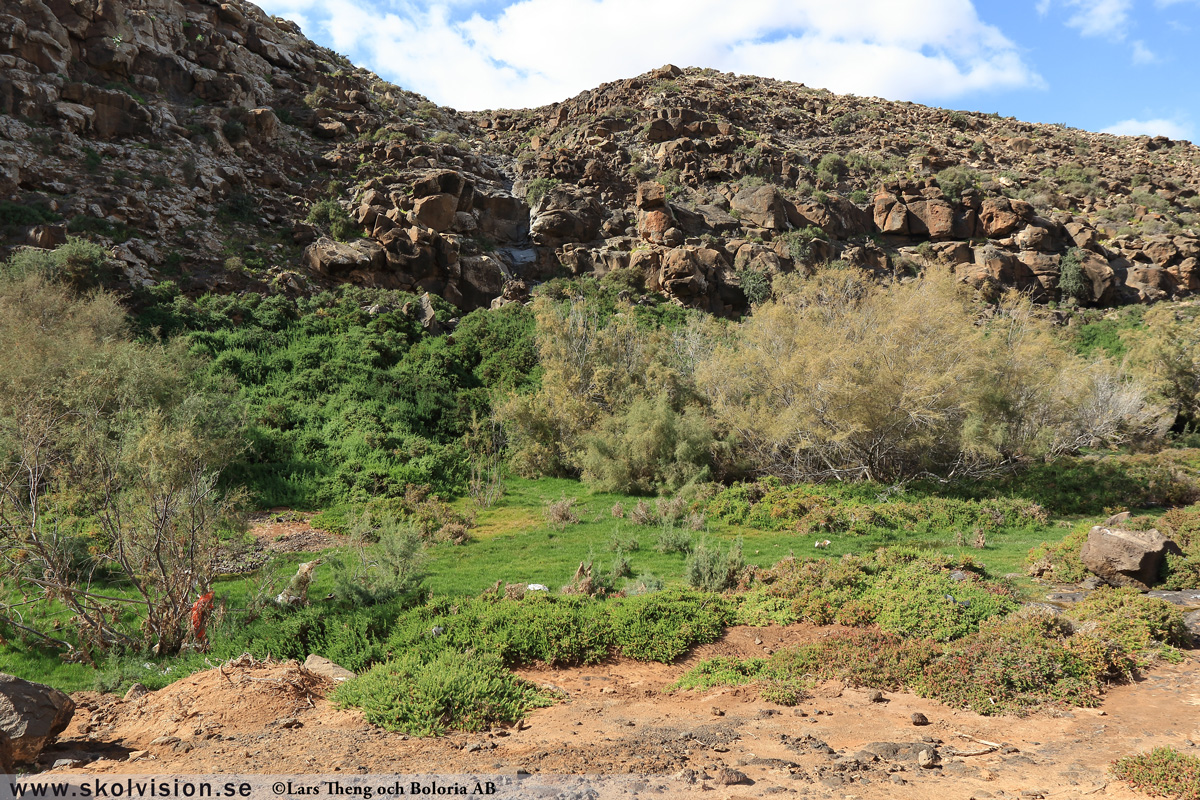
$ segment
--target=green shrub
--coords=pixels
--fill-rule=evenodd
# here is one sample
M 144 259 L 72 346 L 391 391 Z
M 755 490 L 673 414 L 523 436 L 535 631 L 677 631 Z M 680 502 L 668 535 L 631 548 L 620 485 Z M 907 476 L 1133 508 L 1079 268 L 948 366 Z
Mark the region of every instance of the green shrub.
M 1087 538 L 1090 526 L 1086 525 L 1080 529 L 1072 532 L 1058 542 L 1044 542 L 1029 551 L 1026 562 L 1030 574 L 1044 577 L 1049 576 L 1056 581 L 1066 583 L 1079 583 L 1090 575 L 1090 571 L 1085 567 L 1080 559 L 1081 549 Z
M 1183 621 L 1182 611 L 1163 600 L 1150 597 L 1132 588 L 1118 589 L 1104 587 L 1093 592 L 1070 609 L 1070 616 L 1077 621 L 1096 623 L 1094 634 L 1116 644 L 1139 667 L 1145 667 L 1160 658 L 1176 661 L 1181 657 L 1175 647 L 1187 647 L 1192 639 Z
M 771 290 L 771 282 L 766 272 L 758 269 L 746 268 L 738 272 L 738 279 L 743 293 L 748 303 L 755 305 L 764 301 L 769 298 Z
M 334 593 L 341 602 L 356 605 L 365 605 L 398 600 L 410 601 L 416 598 L 426 574 L 423 544 L 419 536 L 394 518 L 384 517 L 372 532 L 372 538 L 376 543 L 368 547 L 363 530 L 356 531 L 359 546 L 339 555 L 332 566 L 334 581 Z
M 1060 263 L 1059 289 L 1063 299 L 1072 298 L 1080 302 L 1087 302 L 1091 300 L 1093 288 L 1090 279 L 1082 267 L 1083 252 L 1080 248 L 1072 247 L 1062 257 Z
M 736 587 L 741 572 L 745 564 L 740 540 L 727 550 L 702 542 L 694 547 L 685 564 L 685 579 L 690 586 L 709 592 L 720 592 Z
M 1174 798 L 1178 800 L 1200 800 L 1200 758 L 1182 754 L 1171 747 L 1160 747 L 1144 753 L 1119 759 L 1112 764 L 1111 771 L 1113 776 L 1152 796 Z
M 974 188 L 978 185 L 979 177 L 978 173 L 962 167 L 949 167 L 937 173 L 936 178 L 939 186 L 947 198 L 953 201 L 961 200 L 961 195 L 966 191 Z
M 529 710 L 551 704 L 550 698 L 535 686 L 514 676 L 496 655 L 490 653 L 446 651 L 427 661 L 415 654 L 406 654 L 373 668 L 366 674 L 341 684 L 332 697 L 340 707 L 359 707 L 369 722 L 389 730 L 422 736 L 439 735 L 451 730 L 477 731 L 498 723 L 509 724 L 519 721 Z
M 1019 606 L 1011 592 L 996 584 L 983 584 L 972 573 L 961 573 L 967 577 L 960 581 L 952 580 L 946 572 L 926 562 L 913 562 L 886 570 L 863 598 L 878 608 L 876 620 L 882 629 L 910 638 L 923 638 L 945 641 L 961 638 L 977 630 L 982 621 L 1014 611 Z
M 830 184 L 837 183 L 843 173 L 846 169 L 846 160 L 841 155 L 834 153 L 828 153 L 821 158 L 817 166 L 816 175 L 818 180 Z
M 760 658 L 743 660 L 731 657 L 718 656 L 701 662 L 687 672 L 668 688 L 673 689 L 696 689 L 705 690 L 720 686 L 735 686 L 754 682 L 759 678 L 767 661 Z
M 637 660 L 672 663 L 694 645 L 708 643 L 720 637 L 729 617 L 728 607 L 722 597 L 681 590 L 671 590 L 627 598 L 610 608 L 615 643 L 624 655 Z
M 553 188 L 559 184 L 560 180 L 555 178 L 539 177 L 530 182 L 527 187 L 526 194 L 526 198 L 528 205 L 532 208 Z
M 492 595 L 465 601 L 439 601 L 404 614 L 397 621 L 387 641 L 389 651 L 397 653 L 421 652 L 431 656 L 445 649 L 463 650 L 472 648 L 497 654 L 510 666 L 538 663 L 559 666 L 596 663 L 608 657 L 613 646 L 613 635 L 607 607 L 603 602 L 584 596 L 557 597 L 531 593 L 521 600 L 502 599 Z M 441 631 L 437 636 L 431 634 L 435 627 Z
M 844 679 L 855 685 L 894 691 L 911 685 L 927 666 L 940 652 L 937 643 L 918 640 L 906 640 L 897 636 L 876 631 L 855 631 L 793 648 L 780 649 L 770 657 L 766 669 L 772 676 L 798 678 L 806 676 L 819 679 Z
M 657 537 L 655 549 L 663 554 L 676 553 L 688 554 L 693 549 L 693 540 L 691 532 L 677 527 L 673 524 L 664 524 Z
M 32 226 L 61 220 L 62 216 L 52 211 L 44 201 L 30 202 L 15 202 L 7 200 L 0 200 L 0 230 L 10 230 L 21 227 Z
M 710 454 L 713 434 L 700 408 L 689 407 L 680 412 L 675 410 L 665 393 L 655 398 L 636 399 L 624 413 L 604 420 L 597 431 L 586 439 L 587 450 L 582 460 L 582 478 L 593 490 L 630 494 L 648 494 L 657 491 L 674 492 L 686 484 L 704 481 L 708 478 Z
M 0 272 L 12 277 L 40 274 L 54 281 L 61 281 L 78 288 L 88 288 L 96 286 L 107 273 L 110 261 L 108 254 L 101 245 L 77 237 L 69 237 L 67 242 L 51 251 L 32 248 L 23 248 L 16 251 L 7 262 L 0 266 Z
M 966 707 L 980 714 L 1025 713 L 1049 704 L 1060 703 L 1089 707 L 1097 704 L 1103 688 L 1103 682 L 1116 668 L 1105 649 L 1092 647 L 1090 640 L 1070 637 L 1058 622 L 1047 616 L 993 620 L 984 624 L 980 632 L 949 647 L 925 669 L 916 686 L 918 693 L 958 707 Z
M 948 495 L 975 499 L 1003 496 L 1022 498 L 1056 515 L 1108 515 L 1111 508 L 1185 507 L 1200 499 L 1200 449 L 1167 449 L 1156 453 L 1114 454 L 1099 456 L 1064 456 L 1050 462 L 1031 464 L 1027 468 L 998 478 L 943 486 L 942 491 Z
M 317 201 L 311 208 L 305 220 L 309 223 L 326 228 L 334 239 L 341 241 L 349 241 L 360 236 L 360 232 L 348 213 L 337 200 L 331 198 Z
M 231 119 L 224 122 L 222 126 L 222 132 L 226 139 L 231 143 L 235 143 L 244 139 L 246 131 L 244 124 L 234 119 Z
M 885 539 L 913 535 L 943 535 L 948 531 L 989 532 L 1007 528 L 1025 528 L 1043 525 L 1047 520 L 1047 512 L 1036 503 L 1018 498 L 992 497 L 985 500 L 965 500 L 907 492 L 896 492 L 884 486 L 865 482 L 853 485 L 787 484 L 770 478 L 751 484 L 735 484 L 723 490 L 708 501 L 706 508 L 709 514 L 727 522 L 764 530 L 790 529 L 802 534 L 836 533 L 854 535 L 875 535 Z

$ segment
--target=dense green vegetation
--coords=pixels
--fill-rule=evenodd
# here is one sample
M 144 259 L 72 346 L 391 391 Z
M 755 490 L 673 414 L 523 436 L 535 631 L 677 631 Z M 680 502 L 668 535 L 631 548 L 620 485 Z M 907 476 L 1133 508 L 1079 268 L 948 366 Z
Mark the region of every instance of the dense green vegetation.
M 226 474 L 227 481 L 250 489 L 258 505 L 317 508 L 341 501 L 402 495 L 407 485 L 427 485 L 446 495 L 466 490 L 469 455 L 462 441 L 474 417 L 488 416 L 493 393 L 525 389 L 537 379 L 530 313 L 518 305 L 496 313 L 475 312 L 463 318 L 454 337 L 426 335 L 417 319 L 415 295 L 351 289 L 294 300 L 278 295 L 206 296 L 194 301 L 181 296 L 145 309 L 138 320 L 142 327 L 184 340 L 193 355 L 206 357 L 210 373 L 234 379 L 239 387 L 249 421 L 249 454 Z M 443 317 L 452 315 L 447 305 L 435 298 Z
M 137 681 L 154 688 L 241 652 L 284 658 L 319 653 L 361 674 L 336 695 L 381 725 L 422 735 L 512 721 L 553 697 L 514 678 L 512 666 L 590 664 L 615 656 L 669 663 L 734 624 L 837 623 L 862 630 L 758 661 L 702 663 L 681 685 L 755 682 L 769 701 L 795 702 L 814 678 L 837 677 L 883 688 L 902 687 L 985 713 L 1021 712 L 1049 702 L 1093 704 L 1106 683 L 1174 655 L 1185 639 L 1175 611 L 1128 592 L 1100 592 L 1071 611 L 1081 628 L 1021 611 L 1022 584 L 997 577 L 1033 565 L 1062 580 L 1080 579 L 1079 537 L 1115 509 L 1140 509 L 1134 524 L 1157 525 L 1186 549 L 1167 563 L 1166 586 L 1200 586 L 1200 455 L 1183 446 L 1200 402 L 1200 318 L 1152 309 L 1052 330 L 1024 298 L 1006 297 L 984 321 L 944 275 L 885 288 L 843 267 L 775 280 L 744 321 L 721 321 L 661 300 L 629 272 L 543 283 L 531 305 L 463 314 L 450 333 L 432 334 L 421 325 L 421 297 L 349 286 L 303 298 L 251 293 L 186 297 L 168 282 L 123 301 L 100 291 L 113 269 L 102 249 L 78 239 L 53 252 L 21 250 L 0 271 L 0 365 L 0 550 L 6 590 L 0 597 L 0 670 L 39 675 L 65 688 L 119 689 Z M 237 512 L 277 506 L 319 511 L 313 524 L 347 536 L 347 546 L 321 554 L 288 553 L 240 575 L 216 566 L 254 549 Z M 431 297 L 443 324 L 460 312 Z M 193 604 L 212 591 L 212 608 Z

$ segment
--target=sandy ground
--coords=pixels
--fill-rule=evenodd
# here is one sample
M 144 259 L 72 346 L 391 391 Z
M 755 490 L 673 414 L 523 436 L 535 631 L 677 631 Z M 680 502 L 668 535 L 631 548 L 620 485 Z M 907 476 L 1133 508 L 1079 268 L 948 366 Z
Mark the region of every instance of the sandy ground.
M 830 634 L 833 629 L 798 625 L 784 628 L 732 628 L 720 641 L 697 649 L 674 666 L 621 660 L 587 668 L 521 670 L 522 676 L 565 692 L 565 701 L 533 713 L 517 727 L 424 740 L 386 732 L 365 723 L 358 712 L 334 708 L 325 697 L 333 685 L 293 663 L 261 664 L 245 658 L 133 700 L 87 692 L 75 695 L 79 708 L 69 729 L 46 755 L 58 772 L 162 774 L 256 773 L 337 775 L 443 773 L 633 775 L 652 776 L 635 785 L 659 796 L 756 797 L 777 794 L 838 798 L 1131 798 L 1140 796 L 1106 775 L 1107 765 L 1119 757 L 1166 744 L 1200 755 L 1200 667 L 1195 651 L 1181 664 L 1158 667 L 1136 683 L 1113 688 L 1101 708 L 1046 712 L 1026 718 L 983 717 L 903 693 L 886 693 L 881 702 L 871 702 L 868 691 L 826 682 L 795 709 L 762 702 L 751 688 L 668 692 L 664 690 L 696 661 L 716 655 L 752 656 Z M 919 765 L 921 751 L 936 751 L 940 764 L 928 768 Z M 919 727 L 910 722 L 913 712 L 924 712 L 931 724 Z

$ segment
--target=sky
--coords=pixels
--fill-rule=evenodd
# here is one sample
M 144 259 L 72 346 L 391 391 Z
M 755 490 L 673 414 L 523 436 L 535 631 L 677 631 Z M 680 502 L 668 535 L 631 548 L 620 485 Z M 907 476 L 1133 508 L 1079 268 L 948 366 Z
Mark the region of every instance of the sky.
M 840 93 L 882 97 L 1128 135 L 1149 134 L 1200 142 L 1200 0 L 256 0 L 266 12 L 296 21 L 310 38 L 403 87 L 460 110 L 531 107 L 561 101 L 604 83 L 637 75 L 667 63 L 795 81 Z

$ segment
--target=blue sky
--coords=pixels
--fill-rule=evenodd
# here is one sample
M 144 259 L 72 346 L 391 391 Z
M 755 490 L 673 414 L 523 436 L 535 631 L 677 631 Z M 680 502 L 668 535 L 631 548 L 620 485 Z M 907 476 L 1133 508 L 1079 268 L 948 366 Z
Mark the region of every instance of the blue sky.
M 667 63 L 792 80 L 838 92 L 903 100 L 1126 134 L 1148 133 L 1200 141 L 1200 0 L 730 0 L 258 0 L 265 11 L 297 21 L 309 37 L 398 84 L 442 104 L 465 110 L 535 106 L 565 99 L 604 82 L 632 76 Z

